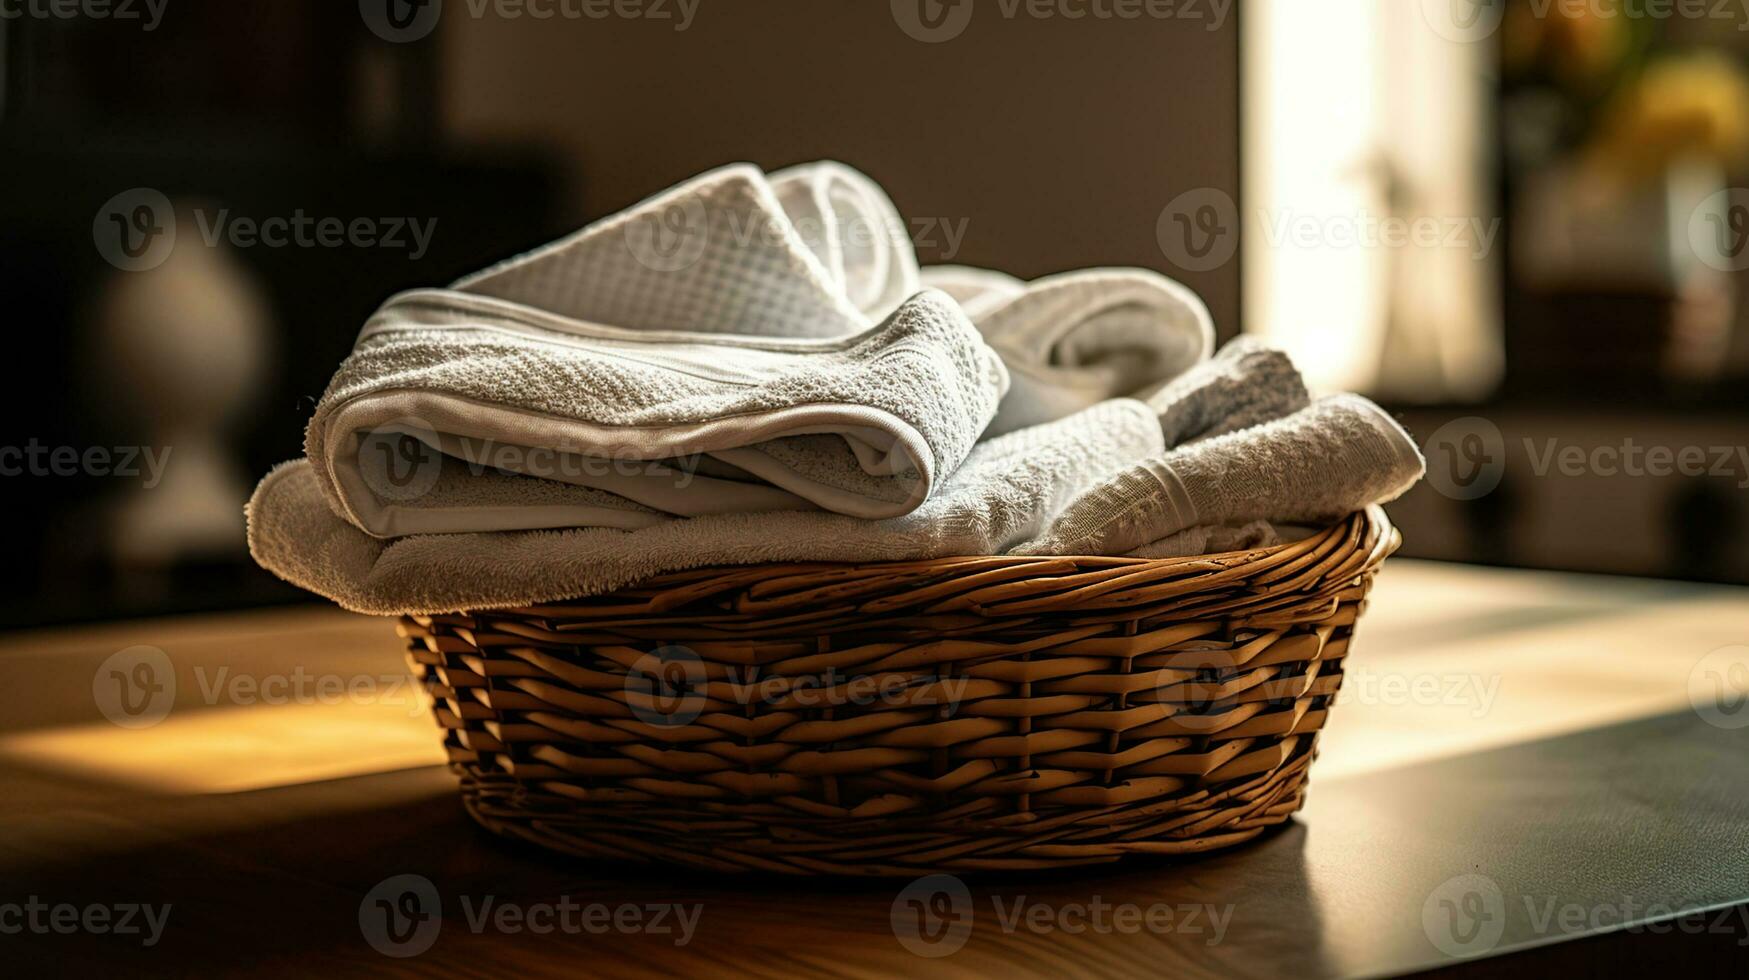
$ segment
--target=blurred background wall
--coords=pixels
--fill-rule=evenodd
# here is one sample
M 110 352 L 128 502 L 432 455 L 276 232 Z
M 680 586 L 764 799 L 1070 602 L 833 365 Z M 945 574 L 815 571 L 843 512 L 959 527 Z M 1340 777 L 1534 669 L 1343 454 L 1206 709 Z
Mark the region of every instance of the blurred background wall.
M 252 566 L 242 551 L 241 503 L 265 469 L 300 452 L 303 421 L 370 310 L 396 289 L 445 283 L 731 160 L 774 167 L 821 158 L 844 159 L 882 181 L 908 217 L 922 258 L 995 266 L 1027 277 L 1094 264 L 1164 266 L 1155 231 L 1160 204 L 1185 188 L 1238 190 L 1238 36 L 1234 16 L 1132 20 L 1005 17 L 994 2 L 947 43 L 919 41 L 884 2 L 649 0 L 622 17 L 602 3 L 367 0 L 337 3 L 136 0 L 129 18 L 84 15 L 1 18 L 0 276 L 30 381 L 4 390 L 2 446 L 39 449 L 40 466 L 0 482 L 14 513 L 28 514 L 0 580 L 0 622 L 21 623 L 195 609 L 300 597 Z M 236 228 L 296 216 L 365 221 L 370 237 L 274 247 Z M 1238 330 L 1239 272 L 1237 262 L 1181 276 L 1203 294 L 1226 332 Z M 177 234 L 167 256 L 117 253 L 117 235 L 142 247 L 161 210 L 174 212 Z M 54 472 L 52 450 L 109 447 L 117 461 Z M 122 474 L 126 447 L 171 447 L 156 482 L 143 459 Z
M 1203 294 L 1225 339 L 1244 329 L 1288 346 L 1318 385 L 1363 389 L 1397 412 L 1427 449 L 1430 480 L 1392 508 L 1412 555 L 1555 568 L 1749 582 L 1749 194 L 1745 16 L 1730 6 L 1524 0 L 1324 0 L 361 0 L 327 4 L 203 0 L 7 5 L 0 26 L 0 280 L 8 301 L 14 383 L 0 387 L 0 491 L 15 516 L 0 582 L 0 624 L 133 615 L 302 599 L 243 555 L 240 505 L 262 472 L 301 451 L 302 424 L 365 317 L 392 291 L 446 282 L 731 160 L 775 167 L 830 156 L 880 180 L 907 216 L 922 260 L 990 266 L 1028 277 L 1089 265 L 1141 265 L 1177 277 Z M 1705 461 L 1690 473 L 1674 463 L 1691 449 Z
M 503 140 L 549 146 L 561 164 L 577 214 L 609 214 L 685 178 L 734 159 L 772 167 L 819 158 L 842 159 L 875 177 L 912 221 L 934 218 L 965 230 L 957 244 L 940 231 L 918 233 L 920 258 L 996 267 L 1027 278 L 1092 264 L 1160 266 L 1155 220 L 1161 204 L 1180 191 L 1210 187 L 1238 193 L 1238 34 L 1234 12 L 1197 19 L 1076 20 L 1005 17 L 995 0 L 987 0 L 961 34 L 941 43 L 921 43 L 898 26 L 888 0 L 858 3 L 759 0 L 731 4 L 704 2 L 684 32 L 667 20 L 610 20 L 562 25 L 525 18 L 445 19 L 440 90 L 445 132 L 458 141 Z M 1183 273 L 1230 331 L 1237 331 L 1238 268 Z

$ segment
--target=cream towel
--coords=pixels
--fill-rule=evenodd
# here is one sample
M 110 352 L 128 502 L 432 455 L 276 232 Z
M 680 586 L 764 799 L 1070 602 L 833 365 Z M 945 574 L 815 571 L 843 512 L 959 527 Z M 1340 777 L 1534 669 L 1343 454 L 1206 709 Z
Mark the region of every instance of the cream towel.
M 792 561 L 868 562 L 1001 554 L 1013 544 L 1037 536 L 1065 504 L 1099 479 L 1164 450 L 1157 421 L 1149 407 L 1132 400 L 1112 400 L 1062 420 L 980 443 L 966 460 L 920 508 L 904 516 L 873 521 L 826 513 L 737 513 L 676 520 L 657 515 L 633 531 L 600 527 L 560 530 L 411 536 L 388 541 L 372 537 L 336 516 L 326 503 L 319 476 L 306 460 L 284 464 L 264 478 L 248 506 L 249 545 L 255 560 L 279 576 L 355 611 L 373 614 L 431 613 L 513 606 L 600 594 L 665 571 L 706 566 Z
M 1397 422 L 1372 402 L 1353 394 L 1325 398 L 1288 417 L 1197 442 L 1132 467 L 1089 490 L 1067 507 L 1043 535 L 1013 550 L 1018 555 L 1117 555 L 1132 552 L 1191 528 L 1207 525 L 1240 525 L 1253 520 L 1323 524 L 1371 505 L 1393 501 L 1417 482 L 1426 468 L 1418 448 Z

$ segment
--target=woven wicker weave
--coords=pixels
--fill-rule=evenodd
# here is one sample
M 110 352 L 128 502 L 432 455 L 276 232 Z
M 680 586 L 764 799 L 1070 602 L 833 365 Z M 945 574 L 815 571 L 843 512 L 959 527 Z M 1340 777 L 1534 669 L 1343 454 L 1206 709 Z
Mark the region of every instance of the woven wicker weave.
M 490 830 L 589 858 L 676 863 L 720 871 L 886 875 L 1050 867 L 1111 861 L 1129 853 L 1192 853 L 1248 840 L 1300 808 L 1315 741 L 1342 678 L 1342 661 L 1374 573 L 1398 538 L 1377 508 L 1305 540 L 1270 549 L 1174 560 L 988 557 L 861 565 L 783 565 L 678 571 L 589 601 L 465 615 L 403 618 L 412 664 L 432 695 L 469 812 Z

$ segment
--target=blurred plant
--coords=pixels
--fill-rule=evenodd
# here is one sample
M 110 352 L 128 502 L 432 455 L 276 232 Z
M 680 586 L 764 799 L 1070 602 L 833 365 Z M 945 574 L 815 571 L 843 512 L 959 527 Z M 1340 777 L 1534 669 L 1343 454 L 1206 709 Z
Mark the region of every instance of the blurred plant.
M 1749 83 L 1740 62 L 1712 51 L 1702 50 L 1658 58 L 1619 92 L 1601 114 L 1586 153 L 1597 167 L 1630 179 L 1649 179 L 1665 172 L 1676 162 L 1697 159 L 1715 164 L 1726 172 L 1733 172 L 1749 154 Z
M 1749 157 L 1749 81 L 1740 58 L 1702 46 L 1669 44 L 1662 19 L 1632 16 L 1593 3 L 1510 0 L 1501 37 L 1503 108 L 1508 155 L 1518 167 L 1537 169 L 1574 157 L 1599 176 L 1629 183 L 1657 178 L 1681 161 L 1709 162 L 1729 173 Z

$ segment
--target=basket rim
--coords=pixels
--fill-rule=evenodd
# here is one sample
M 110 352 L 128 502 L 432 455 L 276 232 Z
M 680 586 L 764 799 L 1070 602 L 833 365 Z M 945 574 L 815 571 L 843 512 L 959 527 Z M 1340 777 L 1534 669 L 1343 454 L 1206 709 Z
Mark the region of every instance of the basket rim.
M 546 617 L 597 616 L 628 601 L 649 614 L 674 609 L 707 595 L 741 591 L 754 603 L 740 611 L 755 612 L 762 597 L 772 598 L 768 613 L 796 607 L 797 592 L 819 593 L 885 578 L 936 582 L 959 599 L 954 605 L 967 612 L 981 611 L 984 599 L 1033 590 L 1048 580 L 1059 598 L 1070 593 L 1084 600 L 1154 582 L 1192 577 L 1199 592 L 1241 578 L 1263 583 L 1284 582 L 1316 569 L 1320 578 L 1343 578 L 1378 566 L 1401 545 L 1401 536 L 1380 505 L 1370 505 L 1298 541 L 1240 551 L 1154 559 L 1111 556 L 962 556 L 875 562 L 793 562 L 701 567 L 663 572 L 598 596 L 477 610 L 467 614 Z M 988 579 L 989 589 L 966 588 L 973 578 Z M 1004 615 L 1026 611 L 1012 603 L 1003 603 Z M 915 591 L 904 596 L 907 604 L 920 598 Z

